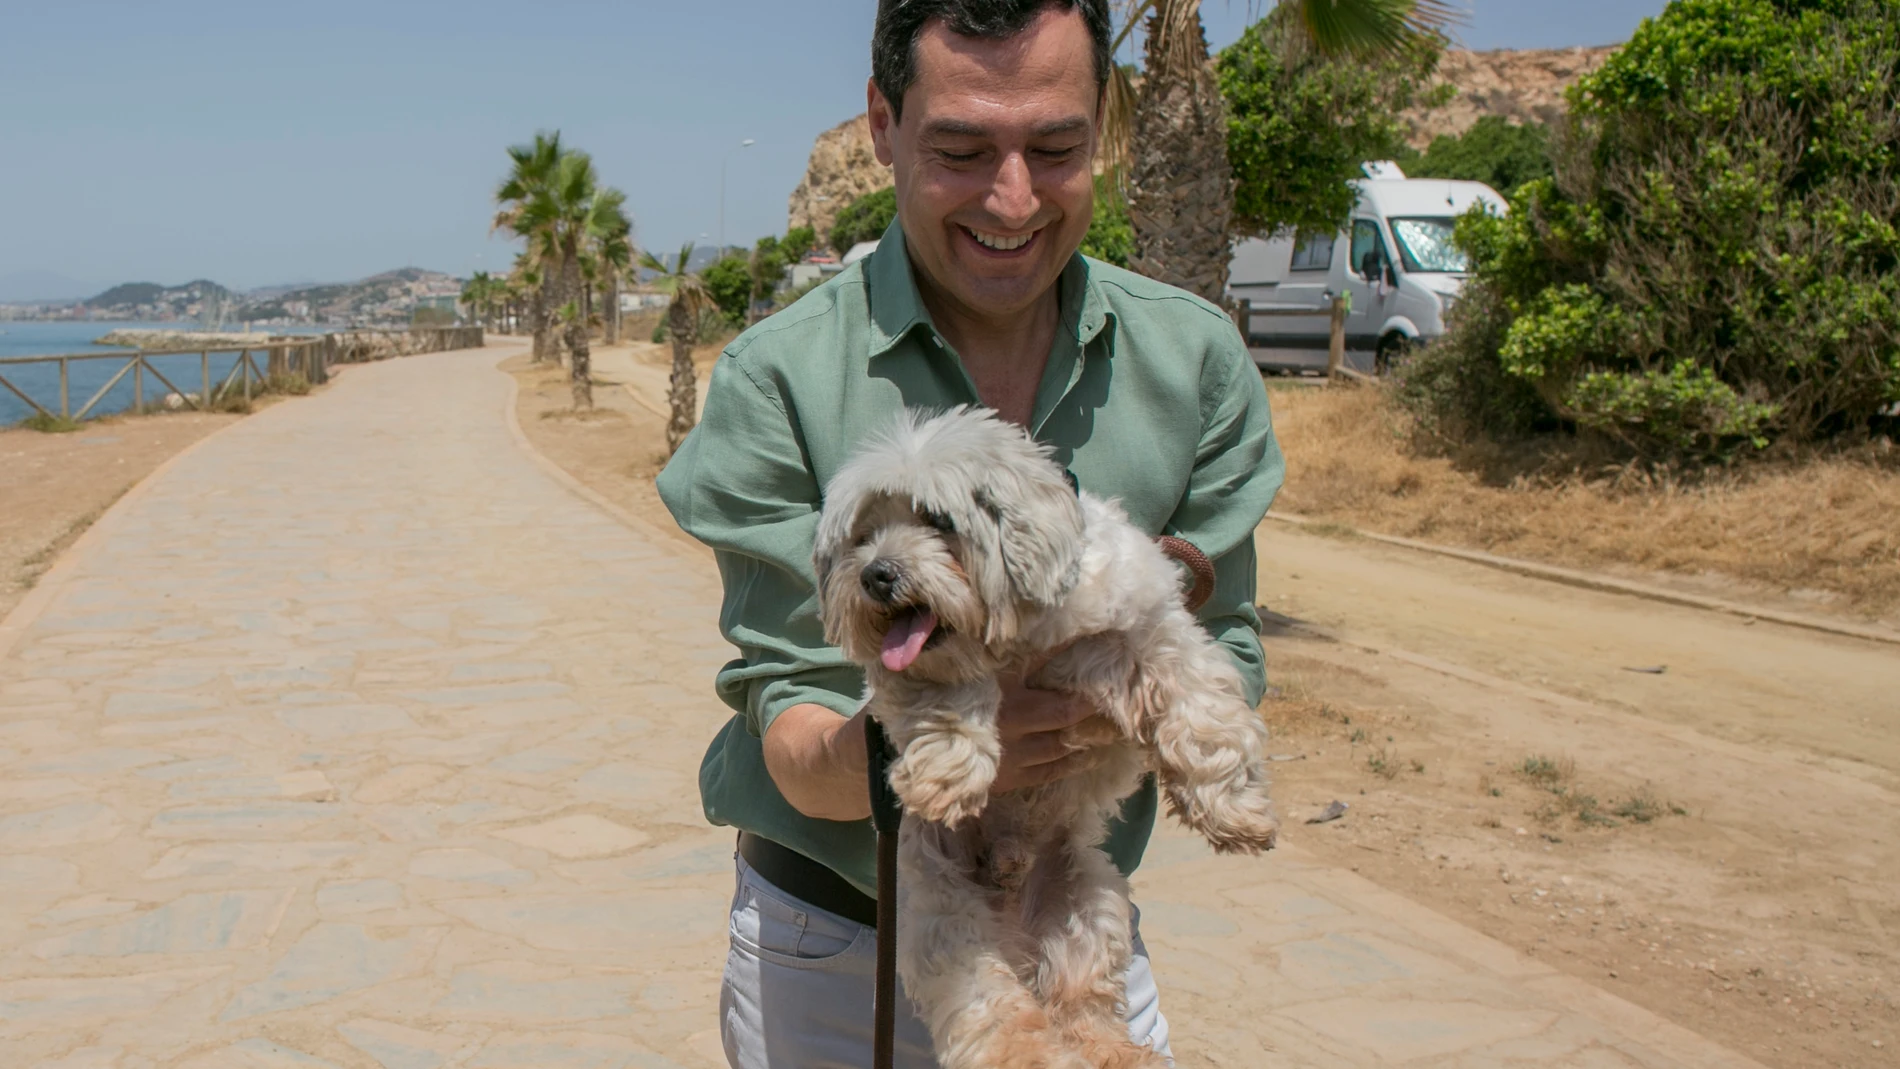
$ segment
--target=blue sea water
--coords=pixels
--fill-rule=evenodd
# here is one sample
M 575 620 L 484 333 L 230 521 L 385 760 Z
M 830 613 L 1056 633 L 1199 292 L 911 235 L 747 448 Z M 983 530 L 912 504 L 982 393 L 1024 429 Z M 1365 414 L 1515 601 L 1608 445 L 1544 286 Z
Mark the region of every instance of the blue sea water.
M 190 323 L 71 322 L 34 322 L 0 321 L 0 358 L 48 354 L 127 353 L 131 350 L 92 344 L 95 339 L 116 328 L 193 330 Z M 57 362 L 25 364 L 0 364 L 0 376 L 50 411 L 59 412 L 59 379 Z M 69 362 L 68 394 L 71 410 L 75 412 L 125 365 L 125 360 L 107 359 Z M 149 364 L 185 393 L 202 393 L 202 367 L 197 353 L 150 358 Z M 125 411 L 134 405 L 133 375 L 127 374 L 94 408 L 89 417 Z M 0 385 L 0 426 L 13 424 L 33 413 L 33 409 L 7 388 Z M 210 360 L 214 386 L 230 373 L 238 358 L 236 351 L 211 353 Z M 170 391 L 154 374 L 144 376 L 147 406 L 160 404 Z M 270 328 L 277 333 L 315 332 L 318 328 Z M 253 359 L 262 369 L 264 356 L 254 353 Z

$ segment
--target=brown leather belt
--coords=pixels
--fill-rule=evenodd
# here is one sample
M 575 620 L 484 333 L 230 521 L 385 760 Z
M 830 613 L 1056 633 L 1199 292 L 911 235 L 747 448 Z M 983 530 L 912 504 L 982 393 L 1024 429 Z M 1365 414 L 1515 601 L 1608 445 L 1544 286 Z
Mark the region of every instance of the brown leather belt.
M 759 875 L 782 891 L 811 905 L 868 927 L 875 927 L 877 922 L 877 904 L 875 899 L 862 893 L 836 872 L 796 851 L 752 833 L 741 831 L 738 836 L 738 853 Z

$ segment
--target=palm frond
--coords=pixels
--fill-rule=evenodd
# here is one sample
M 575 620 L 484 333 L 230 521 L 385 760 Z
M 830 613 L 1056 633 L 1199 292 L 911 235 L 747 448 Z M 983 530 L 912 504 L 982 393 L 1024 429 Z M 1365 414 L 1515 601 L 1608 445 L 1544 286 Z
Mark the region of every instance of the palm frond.
M 1465 20 L 1466 11 L 1448 0 L 1296 0 L 1300 17 L 1313 43 L 1324 54 L 1362 57 L 1402 50 L 1419 41 L 1439 39 Z

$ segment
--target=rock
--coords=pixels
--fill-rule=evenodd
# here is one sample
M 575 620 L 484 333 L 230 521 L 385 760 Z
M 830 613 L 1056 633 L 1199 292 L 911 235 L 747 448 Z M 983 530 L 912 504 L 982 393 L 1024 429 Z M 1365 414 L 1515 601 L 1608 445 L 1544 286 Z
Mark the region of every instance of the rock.
M 809 158 L 806 175 L 790 196 L 787 229 L 809 224 L 816 229 L 820 248 L 828 245 L 828 233 L 838 214 L 857 198 L 890 186 L 892 182 L 890 169 L 876 161 L 866 116 L 861 114 L 819 135 Z
M 149 330 L 120 329 L 112 331 L 97 339 L 93 344 L 147 350 L 196 350 L 227 351 L 246 348 L 263 348 L 270 344 L 272 335 L 260 333 Z
M 1338 820 L 1345 815 L 1349 807 L 1346 803 L 1335 800 L 1321 813 L 1308 819 L 1305 823 L 1312 824 L 1322 824 Z

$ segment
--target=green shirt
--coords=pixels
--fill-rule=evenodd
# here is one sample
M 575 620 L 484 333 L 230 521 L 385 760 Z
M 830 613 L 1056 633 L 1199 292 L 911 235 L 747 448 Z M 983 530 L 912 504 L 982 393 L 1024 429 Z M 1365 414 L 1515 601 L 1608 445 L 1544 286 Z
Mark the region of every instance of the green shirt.
M 776 717 L 794 704 L 813 703 L 850 716 L 861 704 L 863 673 L 822 637 L 811 552 L 825 485 L 865 435 L 888 426 L 903 407 L 943 408 L 980 401 L 958 357 L 933 327 L 914 282 L 901 230 L 895 223 L 872 255 L 732 341 L 714 366 L 701 422 L 658 478 L 659 494 L 682 528 L 714 549 L 726 592 L 719 626 L 740 653 L 717 674 L 716 691 L 736 714 L 713 741 L 699 773 L 707 819 L 753 832 L 819 860 L 869 894 L 875 890 L 874 836 L 867 822 L 832 822 L 802 816 L 778 792 L 764 764 L 760 738 Z M 1254 535 L 1285 474 L 1263 384 L 1231 320 L 1215 306 L 1180 290 L 1078 255 L 1059 277 L 1060 325 L 1035 401 L 1031 429 L 1091 493 L 1119 499 L 1134 523 L 1147 532 L 1175 534 L 1193 543 L 1217 563 L 1216 593 L 1199 614 L 1204 626 L 1232 655 L 1255 702 L 1266 687 L 1256 611 Z M 1157 799 L 1151 782 L 1125 804 L 1107 847 L 1124 873 L 1134 870 L 1152 830 Z

